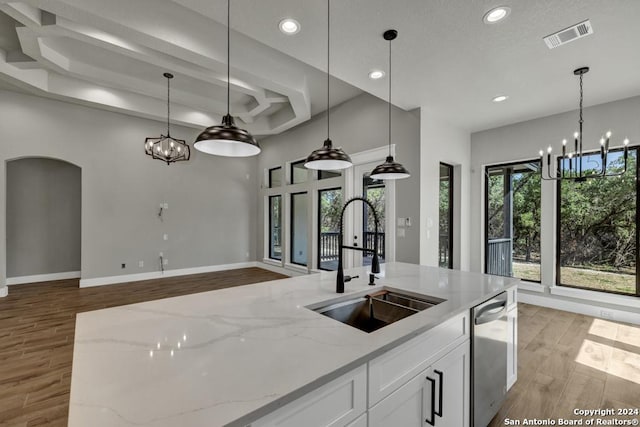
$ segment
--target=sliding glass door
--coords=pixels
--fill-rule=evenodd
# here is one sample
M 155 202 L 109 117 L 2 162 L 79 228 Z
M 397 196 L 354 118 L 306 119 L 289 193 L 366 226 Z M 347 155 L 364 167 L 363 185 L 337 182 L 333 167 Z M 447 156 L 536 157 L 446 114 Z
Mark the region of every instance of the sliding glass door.
M 454 167 L 444 163 L 440 163 L 439 192 L 439 250 L 438 261 L 440 267 L 453 269 L 453 175 Z

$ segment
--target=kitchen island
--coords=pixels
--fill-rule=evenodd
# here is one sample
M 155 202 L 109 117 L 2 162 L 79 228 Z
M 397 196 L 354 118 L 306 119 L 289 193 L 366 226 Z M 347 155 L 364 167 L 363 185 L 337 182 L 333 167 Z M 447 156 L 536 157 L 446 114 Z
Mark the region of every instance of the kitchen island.
M 69 426 L 238 426 L 287 425 L 288 414 L 304 414 L 304 408 L 325 413 L 315 396 L 325 404 L 345 403 L 349 408 L 334 425 L 367 425 L 366 417 L 374 403 L 379 407 L 398 393 L 401 384 L 456 346 L 468 352 L 469 309 L 507 290 L 515 291 L 516 279 L 399 263 L 384 264 L 375 287 L 367 286 L 366 268 L 351 269 L 346 274 L 361 276 L 346 284 L 345 294 L 335 294 L 335 272 L 327 272 L 84 313 L 77 315 L 70 404 Z M 325 302 L 370 293 L 383 288 L 443 299 L 441 303 L 370 333 L 349 326 L 309 309 Z M 402 346 L 408 347 L 401 353 L 410 366 L 385 382 L 385 367 L 398 362 L 387 357 Z M 431 359 L 411 361 L 412 348 L 419 348 L 434 348 Z M 468 355 L 465 372 L 459 372 L 468 385 Z M 345 389 L 349 398 L 336 400 Z M 380 376 L 372 377 L 378 368 Z

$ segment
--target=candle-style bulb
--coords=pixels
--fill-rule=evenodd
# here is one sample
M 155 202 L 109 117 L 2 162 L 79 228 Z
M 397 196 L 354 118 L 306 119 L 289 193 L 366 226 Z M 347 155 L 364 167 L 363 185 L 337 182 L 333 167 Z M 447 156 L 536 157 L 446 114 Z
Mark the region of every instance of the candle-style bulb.
M 543 150 L 540 150 L 539 153 L 540 156 L 543 156 L 544 152 Z
M 605 139 L 603 138 L 600 139 L 600 144 L 603 145 L 605 144 Z
M 579 136 L 579 132 L 575 132 L 574 134 L 574 138 L 576 138 L 576 140 Z
M 568 156 L 569 159 L 572 159 L 573 155 L 573 153 L 569 153 Z
M 548 153 L 551 153 L 552 152 L 552 148 L 550 145 L 547 150 Z
M 629 139 L 627 138 L 625 138 L 623 142 L 624 145 L 627 146 L 628 146 L 629 142 Z
M 566 146 L 567 142 L 566 138 L 565 140 L 564 138 L 562 141 L 563 146 Z
M 606 138 L 610 138 L 612 134 L 612 133 L 611 131 L 607 131 L 606 136 Z

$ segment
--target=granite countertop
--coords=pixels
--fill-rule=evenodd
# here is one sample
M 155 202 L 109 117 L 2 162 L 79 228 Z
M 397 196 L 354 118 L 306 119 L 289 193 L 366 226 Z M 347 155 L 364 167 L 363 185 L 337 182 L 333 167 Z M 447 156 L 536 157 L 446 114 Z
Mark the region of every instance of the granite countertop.
M 76 324 L 69 420 L 70 427 L 137 426 L 244 426 L 411 338 L 517 284 L 516 279 L 399 263 L 384 264 L 376 287 L 367 286 L 366 268 L 351 269 L 347 273 L 361 277 L 345 284 L 345 294 L 335 294 L 335 272 L 327 272 L 78 314 Z M 447 301 L 371 333 L 366 333 L 312 311 L 307 306 L 345 296 L 370 292 L 385 287 L 441 298 Z

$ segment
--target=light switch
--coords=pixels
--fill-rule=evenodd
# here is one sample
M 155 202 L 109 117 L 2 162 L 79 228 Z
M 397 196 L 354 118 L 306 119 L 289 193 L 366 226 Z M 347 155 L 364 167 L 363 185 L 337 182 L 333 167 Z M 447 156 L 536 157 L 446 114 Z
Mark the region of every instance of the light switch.
M 397 218 L 397 223 L 398 227 L 404 227 L 406 224 L 405 218 Z
M 404 238 L 405 236 L 405 229 L 403 228 L 399 228 L 397 231 L 397 237 L 400 238 Z
M 407 227 L 411 227 L 411 217 L 407 217 L 405 220 L 405 223 Z
M 168 234 L 164 234 L 163 236 L 163 240 L 166 240 L 164 241 L 168 240 Z

